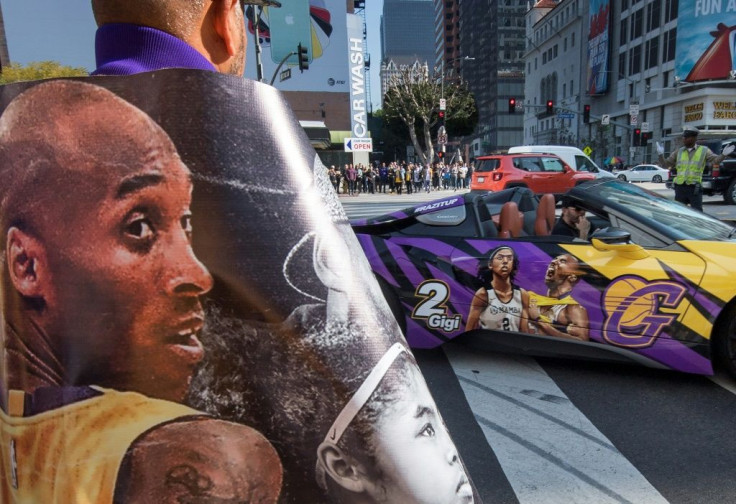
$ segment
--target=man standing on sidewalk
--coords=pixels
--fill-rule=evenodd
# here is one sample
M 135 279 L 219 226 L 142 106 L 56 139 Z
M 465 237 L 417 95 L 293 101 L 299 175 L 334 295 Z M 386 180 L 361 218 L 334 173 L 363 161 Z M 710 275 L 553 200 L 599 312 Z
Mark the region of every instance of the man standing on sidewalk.
M 656 145 L 660 163 L 667 168 L 677 170 L 674 178 L 675 200 L 702 212 L 702 180 L 703 172 L 707 163 L 719 164 L 724 158 L 733 152 L 735 146 L 731 145 L 724 148 L 721 155 L 717 155 L 704 145 L 696 145 L 699 129 L 687 125 L 682 132 L 683 146 L 671 153 L 669 157 L 664 158 L 664 147 L 658 141 Z

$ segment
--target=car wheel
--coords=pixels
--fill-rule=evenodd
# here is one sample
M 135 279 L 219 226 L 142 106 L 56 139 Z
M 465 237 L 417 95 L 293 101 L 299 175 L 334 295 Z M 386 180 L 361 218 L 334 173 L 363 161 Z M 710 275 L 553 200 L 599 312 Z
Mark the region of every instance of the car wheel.
M 736 377 L 736 305 L 732 304 L 720 315 L 714 331 L 714 358 L 715 364 L 720 366 L 728 372 L 732 377 Z
M 652 178 L 652 182 L 657 183 L 661 183 L 662 181 L 662 177 L 660 175 L 656 175 Z
M 622 175 L 618 175 L 618 179 L 622 181 L 627 181 L 627 179 L 625 175 L 621 174 Z
M 401 306 L 397 293 L 386 281 L 379 277 L 376 277 L 380 286 L 382 293 L 388 304 L 392 314 L 396 320 L 401 331 L 402 335 L 406 336 L 406 318 L 405 313 Z
M 731 205 L 736 204 L 736 178 L 730 182 L 730 183 L 727 189 L 724 193 L 724 200 L 726 203 Z

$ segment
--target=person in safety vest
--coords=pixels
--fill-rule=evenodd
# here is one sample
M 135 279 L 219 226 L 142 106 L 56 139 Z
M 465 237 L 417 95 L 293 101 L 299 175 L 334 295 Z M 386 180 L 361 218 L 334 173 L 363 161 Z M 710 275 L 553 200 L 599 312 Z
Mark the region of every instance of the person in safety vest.
M 676 172 L 673 182 L 675 191 L 675 200 L 684 204 L 689 204 L 692 208 L 702 211 L 702 176 L 707 163 L 719 164 L 726 156 L 731 154 L 734 149 L 733 144 L 725 147 L 720 156 L 714 153 L 705 145 L 696 145 L 699 129 L 687 125 L 683 130 L 682 137 L 684 145 L 665 158 L 663 145 L 658 142 L 656 145 L 660 162 L 663 166 L 671 169 L 674 168 Z

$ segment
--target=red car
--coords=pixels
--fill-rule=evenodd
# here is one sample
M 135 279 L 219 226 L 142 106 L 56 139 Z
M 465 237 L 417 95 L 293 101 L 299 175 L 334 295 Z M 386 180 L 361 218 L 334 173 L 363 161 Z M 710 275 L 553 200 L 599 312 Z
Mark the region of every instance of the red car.
M 535 193 L 553 193 L 559 195 L 579 184 L 596 178 L 593 173 L 575 171 L 556 156 L 551 154 L 501 154 L 480 157 L 476 159 L 476 167 L 473 173 L 470 190 L 482 190 L 497 191 L 514 187 L 527 187 Z

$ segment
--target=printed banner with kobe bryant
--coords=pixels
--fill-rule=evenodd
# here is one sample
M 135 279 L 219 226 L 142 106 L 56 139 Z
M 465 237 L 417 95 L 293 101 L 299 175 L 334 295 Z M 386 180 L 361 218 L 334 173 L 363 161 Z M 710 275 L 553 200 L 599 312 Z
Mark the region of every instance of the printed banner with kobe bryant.
M 0 379 L 0 497 L 1 503 L 162 502 L 478 502 L 474 489 L 413 356 L 409 351 L 318 157 L 281 94 L 271 86 L 226 75 L 190 70 L 164 70 L 127 77 L 100 77 L 20 83 L 0 88 L 0 200 L 3 352 Z

